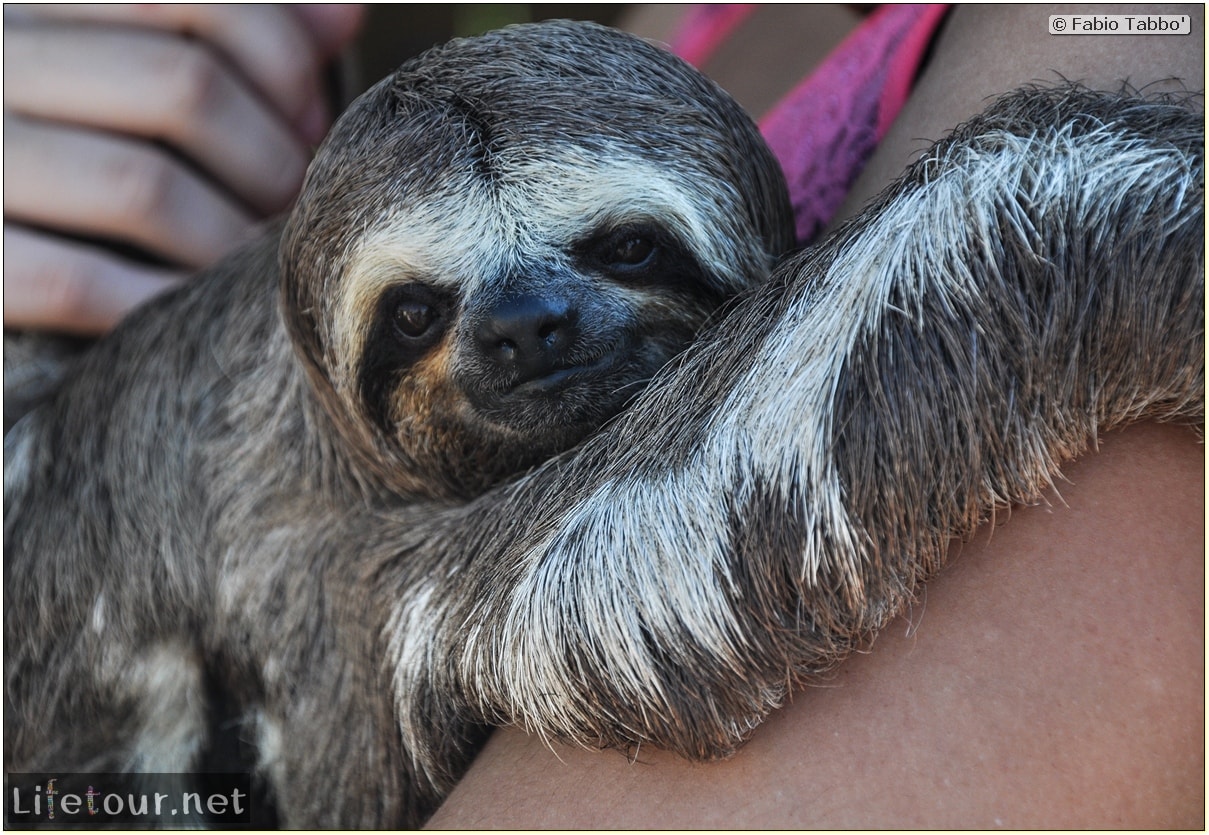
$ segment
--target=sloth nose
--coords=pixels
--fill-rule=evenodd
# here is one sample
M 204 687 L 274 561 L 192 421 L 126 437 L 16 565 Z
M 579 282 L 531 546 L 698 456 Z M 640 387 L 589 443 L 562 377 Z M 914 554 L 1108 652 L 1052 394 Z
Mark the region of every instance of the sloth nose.
M 510 373 L 517 384 L 540 378 L 567 367 L 569 354 L 579 339 L 578 312 L 569 301 L 554 294 L 543 295 L 526 293 L 506 297 L 490 311 L 476 331 L 476 337 L 483 355 L 501 371 Z

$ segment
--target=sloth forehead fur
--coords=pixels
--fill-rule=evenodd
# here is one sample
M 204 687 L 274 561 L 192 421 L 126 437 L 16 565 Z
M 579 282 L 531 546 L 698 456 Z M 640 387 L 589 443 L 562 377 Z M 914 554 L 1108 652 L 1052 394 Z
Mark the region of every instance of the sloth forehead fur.
M 516 27 L 434 48 L 370 90 L 341 118 L 317 156 L 283 237 L 282 276 L 295 342 L 331 412 L 368 458 L 413 472 L 458 468 L 458 458 L 477 471 L 496 456 L 503 476 L 573 444 L 608 418 L 683 346 L 722 302 L 765 278 L 774 260 L 793 244 L 788 200 L 780 169 L 750 120 L 725 93 L 673 56 L 632 36 L 592 24 L 548 24 Z M 521 397 L 526 379 L 507 376 L 483 356 L 483 330 L 508 299 L 551 295 L 568 302 L 577 340 L 555 369 L 609 366 L 565 387 L 562 399 Z M 422 352 L 398 350 L 384 321 L 401 298 L 438 320 L 441 331 Z M 658 255 L 646 273 L 613 270 L 593 253 L 632 238 L 654 246 Z M 447 448 L 456 435 L 457 456 Z

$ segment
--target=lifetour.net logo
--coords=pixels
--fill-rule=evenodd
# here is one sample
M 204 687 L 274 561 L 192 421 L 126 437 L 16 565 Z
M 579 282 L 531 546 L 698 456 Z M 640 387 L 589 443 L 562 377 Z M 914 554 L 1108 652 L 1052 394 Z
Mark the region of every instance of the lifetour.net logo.
M 154 829 L 191 827 L 235 828 L 252 825 L 251 778 L 245 774 L 184 774 L 43 773 L 39 774 L 9 774 L 5 776 L 4 828 L 29 829 L 72 829 L 124 827 Z

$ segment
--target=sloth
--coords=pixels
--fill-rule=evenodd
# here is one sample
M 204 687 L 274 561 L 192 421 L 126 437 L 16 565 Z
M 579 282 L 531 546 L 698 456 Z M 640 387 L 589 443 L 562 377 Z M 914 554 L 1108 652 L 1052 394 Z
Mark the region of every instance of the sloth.
M 396 719 L 386 637 L 391 604 L 374 596 L 379 575 L 410 585 L 446 567 L 411 555 L 402 561 L 380 547 L 389 526 L 417 527 L 579 442 L 620 411 L 730 297 L 760 281 L 793 242 L 791 210 L 781 170 L 750 119 L 721 89 L 663 50 L 614 30 L 587 24 L 548 23 L 451 42 L 407 63 L 349 107 L 318 152 L 289 218 L 256 243 L 135 315 L 81 359 L 47 403 L 20 421 L 5 438 L 6 768 L 10 771 L 184 772 L 213 765 L 221 727 L 234 723 L 287 826 L 401 826 L 421 821 L 445 786 L 418 769 Z M 476 742 L 469 726 L 452 734 L 444 771 L 454 775 Z
M 24 767 L 188 765 L 206 730 L 200 693 L 220 689 L 235 700 L 287 826 L 417 824 L 458 778 L 489 725 L 516 724 L 552 740 L 625 750 L 650 743 L 701 760 L 729 755 L 796 684 L 832 667 L 903 609 L 944 560 L 945 548 L 1005 504 L 1034 502 L 1066 461 L 1091 447 L 1098 433 L 1142 418 L 1199 423 L 1204 415 L 1204 126 L 1187 102 L 1057 87 L 1009 94 L 930 149 L 868 207 L 818 245 L 784 258 L 765 281 L 768 260 L 782 245 L 777 179 L 752 157 L 750 131 L 697 113 L 718 95 L 700 95 L 682 116 L 699 134 L 685 139 L 645 96 L 652 86 L 683 107 L 692 72 L 617 34 L 561 24 L 506 32 L 423 59 L 422 125 L 401 148 L 381 120 L 414 118 L 404 95 L 355 107 L 320 155 L 281 237 L 280 269 L 268 243 L 134 319 L 101 344 L 54 398 L 6 437 L 6 765 Z M 628 263 L 650 248 L 696 282 L 737 292 L 673 360 L 635 374 L 603 427 L 574 401 L 537 400 L 559 362 L 533 374 L 516 337 L 499 338 L 482 312 L 540 308 L 532 276 L 588 276 L 627 299 L 669 292 L 667 280 L 629 281 Z M 526 428 L 544 440 L 481 476 L 485 447 Z M 586 371 L 602 358 L 641 353 L 645 342 L 628 335 L 570 361 Z M 463 49 L 491 55 L 470 87 L 455 82 L 479 62 L 454 60 Z M 539 96 L 503 71 L 538 74 L 553 61 Z M 426 108 L 450 101 L 452 142 Z M 608 60 L 607 70 L 587 80 L 571 67 Z

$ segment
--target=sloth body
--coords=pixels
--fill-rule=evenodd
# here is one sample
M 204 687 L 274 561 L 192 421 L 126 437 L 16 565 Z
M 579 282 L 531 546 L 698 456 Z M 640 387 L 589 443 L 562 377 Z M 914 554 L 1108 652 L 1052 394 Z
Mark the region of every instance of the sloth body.
M 393 672 L 385 640 L 396 585 L 412 587 L 443 567 L 413 554 L 403 560 L 383 533 L 397 525 L 434 535 L 457 520 L 441 515 L 492 485 L 572 446 L 619 411 L 725 300 L 767 276 L 775 257 L 792 243 L 792 215 L 780 170 L 751 122 L 722 91 L 668 54 L 620 32 L 587 25 L 547 24 L 452 43 L 411 61 L 356 102 L 337 124 L 313 163 L 297 205 L 283 227 L 137 314 L 85 356 L 50 401 L 6 436 L 6 766 L 11 770 L 188 772 L 206 752 L 218 722 L 236 719 L 287 825 L 384 826 L 418 822 L 457 772 L 477 736 L 464 721 L 451 728 L 442 771 L 417 773 L 394 715 Z
M 832 665 L 909 603 L 918 584 L 941 566 L 949 538 L 965 535 L 1003 503 L 1035 501 L 1063 461 L 1087 449 L 1099 432 L 1143 417 L 1197 422 L 1204 413 L 1204 123 L 1183 105 L 1068 89 L 1024 91 L 1002 101 L 926 153 L 896 184 L 821 245 L 789 259 L 639 393 L 626 411 L 574 449 L 513 482 L 473 494 L 587 435 L 630 396 L 612 399 L 618 356 L 638 358 L 621 387 L 642 385 L 724 297 L 762 279 L 769 256 L 787 245 L 783 193 L 725 98 L 692 93 L 725 115 L 664 115 L 634 92 L 674 83 L 678 100 L 701 87 L 687 69 L 592 27 L 512 29 L 528 75 L 560 78 L 584 47 L 625 56 L 585 83 L 596 94 L 590 114 L 512 83 L 490 86 L 500 67 L 437 52 L 423 73 L 427 96 L 372 97 L 335 128 L 283 233 L 279 297 L 271 240 L 141 315 L 96 348 L 55 399 L 6 437 L 6 764 L 12 769 L 186 766 L 206 735 L 198 694 L 211 678 L 247 712 L 263 769 L 289 825 L 416 823 L 455 781 L 479 739 L 479 723 L 517 723 L 545 736 L 593 746 L 659 745 L 699 759 L 728 755 L 798 681 Z M 494 323 L 535 307 L 539 284 L 610 321 L 630 321 L 569 362 L 524 371 L 501 345 Z M 679 266 L 640 286 L 600 265 L 630 261 L 639 238 Z M 582 366 L 597 369 L 556 404 L 534 383 Z M 452 86 L 459 119 L 434 119 L 422 101 Z M 469 90 L 485 90 L 497 118 L 466 117 Z M 527 132 L 565 140 L 539 166 Z M 670 307 L 679 335 L 670 345 L 650 333 Z M 483 458 L 502 439 L 516 441 L 497 469 Z M 397 321 L 421 343 L 382 339 Z M 416 125 L 400 145 L 383 123 Z M 698 125 L 692 138 L 679 138 L 678 119 Z M 447 323 L 435 342 L 423 324 Z

